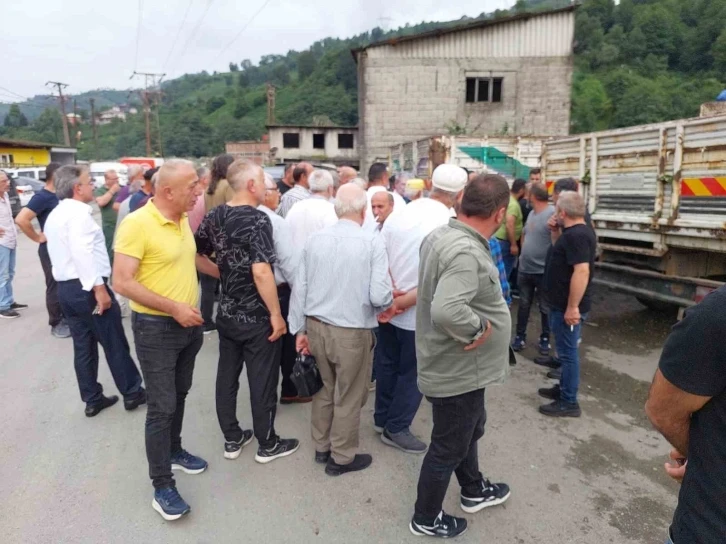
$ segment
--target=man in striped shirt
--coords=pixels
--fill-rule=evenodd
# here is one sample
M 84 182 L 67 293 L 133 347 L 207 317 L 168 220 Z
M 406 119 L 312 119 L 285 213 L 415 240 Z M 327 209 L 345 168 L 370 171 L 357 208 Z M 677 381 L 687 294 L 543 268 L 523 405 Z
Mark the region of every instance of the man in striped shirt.
M 301 162 L 293 169 L 293 177 L 294 187 L 288 191 L 282 196 L 280 204 L 276 212 L 285 219 L 293 205 L 299 201 L 307 199 L 311 197 L 311 193 L 309 187 L 308 180 L 314 169 L 310 163 L 305 162 Z

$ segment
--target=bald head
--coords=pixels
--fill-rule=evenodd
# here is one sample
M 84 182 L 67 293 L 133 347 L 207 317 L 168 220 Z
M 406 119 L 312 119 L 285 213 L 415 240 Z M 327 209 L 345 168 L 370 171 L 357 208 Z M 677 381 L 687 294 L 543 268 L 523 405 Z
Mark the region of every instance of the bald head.
M 176 217 L 194 208 L 197 198 L 201 192 L 197 173 L 194 164 L 190 161 L 182 159 L 172 159 L 165 162 L 163 166 L 154 174 L 156 178 L 154 182 L 155 193 L 154 202 L 162 213 L 166 212 L 170 215 Z
M 109 169 L 104 172 L 104 176 L 105 184 L 108 188 L 112 188 L 114 186 L 119 184 L 119 177 L 117 171 L 113 169 Z
M 376 219 L 376 222 L 382 225 L 386 220 L 393 210 L 394 206 L 394 199 L 393 194 L 387 191 L 379 191 L 374 194 L 371 199 L 371 206 L 372 212 Z
M 264 170 L 258 165 L 252 161 L 237 159 L 229 167 L 227 174 L 227 180 L 230 186 L 237 195 L 241 194 L 255 202 L 257 207 L 263 203 L 266 191 Z
M 337 193 L 334 204 L 337 216 L 342 219 L 349 219 L 362 225 L 365 217 L 365 213 L 367 206 L 367 196 L 365 191 L 356 185 L 350 183 L 341 187 Z
M 338 173 L 340 177 L 340 185 L 344 185 L 353 179 L 357 177 L 357 173 L 356 170 L 349 166 L 343 166 L 339 168 Z

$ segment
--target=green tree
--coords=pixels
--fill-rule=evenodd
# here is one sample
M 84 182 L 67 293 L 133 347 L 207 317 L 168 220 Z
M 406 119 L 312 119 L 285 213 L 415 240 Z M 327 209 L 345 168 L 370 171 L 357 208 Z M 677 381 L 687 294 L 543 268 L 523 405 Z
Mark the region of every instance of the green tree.
M 46 108 L 40 116 L 33 122 L 32 127 L 33 131 L 37 134 L 39 140 L 51 143 L 62 143 L 64 139 L 63 134 L 63 122 L 61 114 L 58 110 L 51 108 Z
M 245 70 L 240 73 L 238 77 L 238 85 L 243 88 L 247 88 L 250 84 L 250 79 L 247 70 Z
M 206 103 L 206 111 L 208 115 L 216 111 L 222 107 L 226 104 L 226 100 L 222 97 L 215 96 L 209 99 Z
M 600 130 L 608 129 L 612 112 L 612 104 L 601 81 L 595 76 L 579 73 L 574 77 L 572 96 L 572 122 L 571 131 L 575 134 Z
M 13 128 L 17 128 L 24 127 L 28 125 L 28 121 L 25 115 L 21 111 L 17 104 L 11 105 L 8 113 L 4 119 L 4 126 Z
M 715 41 L 711 49 L 711 54 L 714 61 L 714 68 L 723 74 L 726 73 L 726 26 Z
M 230 72 L 237 72 L 239 71 L 239 67 L 236 63 L 232 62 L 229 63 L 229 68 Z
M 271 82 L 278 85 L 287 85 L 290 81 L 289 69 L 283 64 L 275 64 L 271 72 Z
M 317 62 L 314 55 L 311 51 L 306 51 L 301 53 L 298 57 L 297 62 L 299 79 L 304 80 L 308 78 L 314 71 L 316 67 Z

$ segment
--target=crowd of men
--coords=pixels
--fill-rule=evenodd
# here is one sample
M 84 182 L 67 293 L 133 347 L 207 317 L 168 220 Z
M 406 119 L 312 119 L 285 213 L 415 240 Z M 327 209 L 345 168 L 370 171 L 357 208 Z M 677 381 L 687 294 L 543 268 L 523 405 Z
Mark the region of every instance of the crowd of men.
M 384 163 L 373 164 L 364 180 L 349 166 L 332 173 L 305 162 L 288 166 L 277 183 L 259 165 L 221 154 L 207 170 L 180 159 L 169 160 L 159 169 L 130 168 L 128 185 L 120 187 L 116 171 L 106 171 L 104 185 L 97 189 L 85 167 L 48 165 L 46 186 L 16 218 L 18 227 L 39 245 L 39 256 L 46 280 L 48 313 L 53 335 L 73 337 L 75 370 L 86 416 L 93 417 L 119 401 L 97 382 L 100 343 L 127 411 L 148 403 L 145 434 L 154 508 L 165 520 L 175 520 L 191 511 L 177 489 L 172 470 L 198 475 L 209 463 L 182 448 L 181 433 L 186 399 L 204 334 L 218 332 L 219 356 L 215 395 L 225 459 L 236 459 L 254 438 L 258 444 L 255 461 L 265 464 L 298 451 L 299 439 L 279 437 L 274 427 L 281 377 L 281 404 L 312 402 L 311 433 L 315 459 L 333 477 L 371 467 L 372 456 L 360 451 L 361 410 L 371 389 L 376 389 L 373 426 L 383 443 L 409 454 L 424 454 L 410 530 L 415 535 L 454 537 L 466 531 L 467 519 L 447 515 L 441 507 L 453 472 L 461 486 L 460 507 L 469 514 L 504 503 L 511 495 L 506 483 L 493 483 L 479 471 L 478 442 L 485 432 L 485 388 L 505 381 L 516 352 L 524 349 L 530 310 L 537 295 L 541 326 L 538 363 L 548 367 L 559 384 L 538 390 L 550 402 L 539 407 L 542 415 L 579 418 L 579 345 L 582 325 L 589 311 L 597 239 L 575 179 L 562 179 L 554 183 L 552 199 L 537 170 L 510 185 L 499 175 L 470 173 L 455 165 L 439 165 L 428 181 L 401 175 L 393 181 Z M 13 317 L 25 306 L 15 301 L 11 290 L 17 235 L 7 199 L 7 177 L 0 173 L 0 316 Z M 298 395 L 291 376 L 297 354 L 314 356 L 323 388 L 311 398 Z M 432 406 L 433 428 L 429 445 L 409 430 L 424 396 Z M 237 417 L 239 378 L 246 365 L 253 429 L 243 429 Z M 139 373 L 121 324 L 129 303 Z M 510 283 L 516 285 L 520 300 L 515 334 L 512 339 Z M 661 363 L 664 374 L 678 378 L 677 365 Z M 92 202 L 101 209 L 101 226 L 92 218 Z M 681 452 L 687 447 L 681 434 L 673 440 Z M 693 386 L 697 395 L 712 389 Z M 556 355 L 549 355 L 553 335 Z M 37 217 L 40 233 L 30 223 Z

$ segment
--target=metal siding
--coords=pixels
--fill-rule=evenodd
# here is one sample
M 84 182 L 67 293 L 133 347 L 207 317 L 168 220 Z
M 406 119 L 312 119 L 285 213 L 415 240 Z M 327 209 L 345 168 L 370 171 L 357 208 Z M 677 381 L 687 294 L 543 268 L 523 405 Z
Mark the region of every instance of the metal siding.
M 397 45 L 383 45 L 371 47 L 366 50 L 369 58 L 501 58 L 528 57 L 565 57 L 571 55 L 574 29 L 574 14 L 570 12 L 543 16 L 477 29 L 464 30 L 439 36 L 404 42 Z

